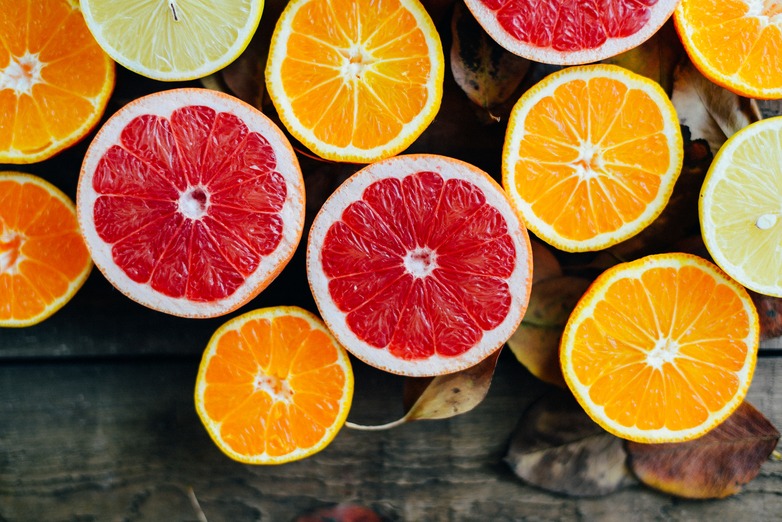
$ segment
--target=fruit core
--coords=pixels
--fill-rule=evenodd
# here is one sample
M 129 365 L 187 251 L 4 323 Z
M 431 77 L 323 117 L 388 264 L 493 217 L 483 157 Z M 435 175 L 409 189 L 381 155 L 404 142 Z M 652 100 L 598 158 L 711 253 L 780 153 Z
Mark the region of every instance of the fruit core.
M 480 0 L 486 7 L 494 12 L 498 23 L 505 31 L 518 40 L 536 46 L 565 52 L 596 48 L 602 45 L 610 38 L 624 38 L 633 35 L 646 25 L 651 16 L 651 10 L 658 0 L 646 0 L 642 2 L 635 0 L 589 0 L 577 2 L 550 1 L 544 2 L 528 0 Z
M 585 180 L 593 179 L 598 177 L 598 172 L 603 170 L 603 161 L 600 152 L 601 148 L 589 142 L 584 142 L 580 147 L 578 159 L 574 163 L 576 168 L 576 172 L 580 179 Z
M 365 50 L 359 46 L 355 46 L 348 50 L 342 50 L 341 53 L 345 61 L 342 69 L 343 75 L 346 79 L 353 78 L 360 79 L 364 70 L 374 61 L 370 55 Z
M 20 260 L 21 254 L 20 250 L 23 242 L 23 236 L 15 231 L 7 232 L 0 234 L 0 274 L 14 272 Z
M 287 402 L 291 401 L 294 394 L 294 391 L 285 379 L 263 373 L 260 368 L 253 382 L 254 390 L 267 393 L 273 400 Z
M 659 338 L 653 348 L 647 355 L 647 363 L 652 367 L 659 370 L 664 364 L 673 362 L 677 355 L 679 350 L 679 344 L 672 340 L 667 338 Z
M 750 14 L 772 18 L 782 15 L 782 1 L 778 0 L 747 0 Z M 776 23 L 776 19 L 771 21 Z M 781 16 L 779 20 L 782 20 Z
M 207 214 L 209 199 L 207 194 L 203 187 L 198 186 L 188 188 L 180 197 L 178 204 L 179 211 L 186 217 L 190 219 L 196 220 L 201 218 Z
M 0 69 L 0 90 L 7 89 L 13 90 L 19 95 L 31 92 L 33 86 L 43 82 L 41 72 L 43 68 L 43 64 L 39 59 L 37 54 L 26 53 L 20 57 L 11 56 L 10 61 L 4 69 Z
M 432 273 L 436 267 L 436 253 L 428 247 L 419 247 L 409 251 L 404 258 L 404 264 L 406 269 L 413 277 L 420 278 L 426 277 Z

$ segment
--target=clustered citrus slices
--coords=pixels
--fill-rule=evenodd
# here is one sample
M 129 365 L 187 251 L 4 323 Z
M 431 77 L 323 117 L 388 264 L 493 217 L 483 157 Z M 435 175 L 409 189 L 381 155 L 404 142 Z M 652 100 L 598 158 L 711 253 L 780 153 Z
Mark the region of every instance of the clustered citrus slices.
M 502 162 L 503 186 L 530 229 L 539 237 L 558 249 L 569 252 L 600 250 L 629 238 L 641 231 L 661 213 L 667 203 L 680 172 L 683 160 L 682 137 L 676 113 L 671 101 L 657 83 L 617 66 L 607 65 L 572 66 L 550 75 L 528 90 L 513 107 L 506 133 Z
M 250 464 L 278 464 L 300 459 L 319 451 L 328 445 L 343 425 L 351 404 L 353 392 L 353 375 L 348 355 L 317 317 L 300 308 L 282 306 L 251 311 L 230 320 L 216 331 L 204 352 L 196 380 L 195 401 L 197 412 L 210 435 L 220 449 L 233 459 Z
M 436 155 L 403 155 L 370 164 L 343 183 L 324 204 L 312 224 L 307 247 L 307 272 L 312 291 L 323 319 L 340 342 L 359 359 L 390 372 L 413 376 L 431 376 L 453 372 L 472 366 L 500 348 L 518 326 L 529 299 L 532 266 L 529 236 L 500 187 L 486 173 L 467 163 Z
M 487 33 L 502 46 L 511 52 L 537 62 L 568 65 L 596 62 L 638 46 L 652 36 L 670 17 L 679 0 L 584 0 L 574 1 L 552 0 L 466 0 L 466 4 Z
M 89 32 L 79 9 L 66 0 L 0 0 L 0 114 L 0 163 L 30 163 L 45 160 L 81 139 L 96 125 L 103 113 L 114 86 L 115 64 L 101 49 Z
M 702 186 L 699 211 L 702 236 L 705 244 L 714 261 L 733 278 L 746 287 L 762 294 L 782 297 L 782 253 L 779 248 L 782 243 L 782 159 L 782 116 L 757 122 L 742 129 L 731 137 L 721 148 L 712 163 Z
M 782 98 L 782 70 L 779 66 L 779 57 L 782 50 L 782 2 L 775 0 L 682 0 L 674 14 L 675 25 L 687 53 L 697 68 L 711 81 L 741 95 L 756 98 Z
M 68 197 L 50 183 L 36 176 L 14 172 L 0 172 L 0 327 L 21 327 L 34 325 L 51 316 L 71 299 L 86 280 L 92 268 L 92 263 L 78 227 L 75 206 Z
M 98 132 L 84 157 L 77 195 L 79 222 L 96 265 L 113 285 L 133 299 L 153 309 L 185 317 L 210 317 L 225 314 L 252 299 L 274 279 L 293 255 L 302 233 L 304 216 L 304 186 L 298 162 L 285 136 L 271 121 L 254 108 L 230 96 L 206 89 L 173 89 L 138 98 L 115 113 Z
M 118 63 L 137 73 L 157 80 L 178 81 L 203 77 L 230 64 L 246 48 L 258 27 L 264 4 L 263 0 L 137 0 L 130 2 L 119 2 L 111 0 L 81 0 L 81 5 L 87 25 L 101 47 Z
M 561 363 L 566 382 L 588 414 L 605 429 L 619 437 L 640 442 L 676 442 L 699 437 L 726 419 L 742 402 L 750 385 L 757 357 L 759 330 L 757 312 L 746 290 L 709 261 L 688 254 L 671 253 L 650 256 L 612 267 L 599 276 L 578 303 L 565 328 L 561 342 Z
M 281 15 L 274 30 L 266 70 L 266 86 L 280 118 L 289 132 L 319 156 L 336 161 L 367 163 L 399 153 L 412 143 L 430 123 L 440 107 L 444 69 L 444 57 L 438 33 L 430 17 L 418 0 L 292 0 Z

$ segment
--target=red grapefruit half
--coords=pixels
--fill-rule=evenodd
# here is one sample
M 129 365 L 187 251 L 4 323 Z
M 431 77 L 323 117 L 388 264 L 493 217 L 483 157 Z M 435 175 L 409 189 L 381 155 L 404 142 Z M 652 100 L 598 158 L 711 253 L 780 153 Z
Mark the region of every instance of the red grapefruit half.
M 613 56 L 640 45 L 654 34 L 671 16 L 680 0 L 465 0 L 467 6 L 487 33 L 502 46 L 513 53 L 534 61 L 551 64 L 570 65 L 594 62 Z
M 529 301 L 532 269 L 531 249 L 528 232 L 500 187 L 487 173 L 469 164 L 442 156 L 422 154 L 398 156 L 371 164 L 350 177 L 327 199 L 312 224 L 307 247 L 307 268 L 309 283 L 322 317 L 340 343 L 364 362 L 392 373 L 413 376 L 434 376 L 469 368 L 500 348 L 518 326 Z
M 230 312 L 253 298 L 275 278 L 292 256 L 302 235 L 304 215 L 304 185 L 299 165 L 289 142 L 279 128 L 259 111 L 233 97 L 212 90 L 188 88 L 163 91 L 137 99 L 116 112 L 97 133 L 83 160 L 77 194 L 78 220 L 96 266 L 115 287 L 137 302 L 157 310 L 182 317 L 214 317 Z

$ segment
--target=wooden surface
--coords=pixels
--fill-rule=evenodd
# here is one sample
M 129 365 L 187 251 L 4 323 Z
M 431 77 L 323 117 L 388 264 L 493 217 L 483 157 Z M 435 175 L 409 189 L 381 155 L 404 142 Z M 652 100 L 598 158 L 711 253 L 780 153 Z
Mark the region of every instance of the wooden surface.
M 96 271 L 70 304 L 40 326 L 16 330 L 0 329 L 0 521 L 291 521 L 308 510 L 337 503 L 356 503 L 370 507 L 388 520 L 420 521 L 505 520 L 774 520 L 782 514 L 782 462 L 770 460 L 741 494 L 719 501 L 687 501 L 660 494 L 638 484 L 601 498 L 571 498 L 551 494 L 522 483 L 503 461 L 510 435 L 526 407 L 551 389 L 528 374 L 507 350 L 502 355 L 488 397 L 472 412 L 449 420 L 417 422 L 379 433 L 343 429 L 326 450 L 306 460 L 281 466 L 259 467 L 238 464 L 223 456 L 209 439 L 194 411 L 192 395 L 199 356 L 214 329 L 228 318 L 198 321 L 174 318 L 144 308 L 123 297 Z M 361 424 L 380 424 L 400 417 L 402 380 L 355 362 L 356 394 L 349 420 Z M 782 426 L 782 342 L 766 341 L 748 399 L 778 427 Z M 273 304 L 296 304 L 315 310 L 305 279 L 303 247 L 273 286 L 238 312 Z M 0 170 L 21 170 L 46 177 L 74 197 L 80 162 L 89 138 L 50 161 L 28 166 L 0 166 Z M 126 101 L 161 87 L 119 69 L 117 88 L 108 112 L 114 111 Z M 761 105 L 768 114 L 780 112 L 777 101 Z M 473 150 L 464 149 L 462 158 L 470 161 Z

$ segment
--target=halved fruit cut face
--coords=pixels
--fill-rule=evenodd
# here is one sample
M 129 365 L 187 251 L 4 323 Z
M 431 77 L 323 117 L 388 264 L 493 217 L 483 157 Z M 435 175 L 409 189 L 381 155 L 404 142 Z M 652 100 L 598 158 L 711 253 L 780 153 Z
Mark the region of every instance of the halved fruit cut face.
M 545 0 L 466 0 L 467 5 L 483 28 L 501 45 L 511 52 L 537 62 L 567 65 L 582 64 L 599 61 L 638 46 L 652 36 L 670 17 L 679 0 L 583 0 L 579 1 Z
M 325 203 L 312 225 L 308 244 L 307 263 L 309 281 L 322 316 L 342 344 L 363 361 L 390 372 L 416 376 L 445 374 L 469 367 L 498 349 L 517 328 L 529 299 L 532 264 L 528 234 L 498 185 L 479 169 L 453 159 L 430 155 L 412 155 L 393 158 L 370 165 L 345 182 Z
M 99 132 L 86 155 L 79 184 L 78 203 L 80 222 L 97 266 L 117 288 L 146 306 L 176 315 L 199 317 L 221 315 L 244 304 L 268 285 L 291 258 L 303 230 L 304 190 L 298 163 L 285 137 L 274 124 L 254 108 L 224 94 L 201 89 L 166 90 L 137 100 L 117 112 Z

